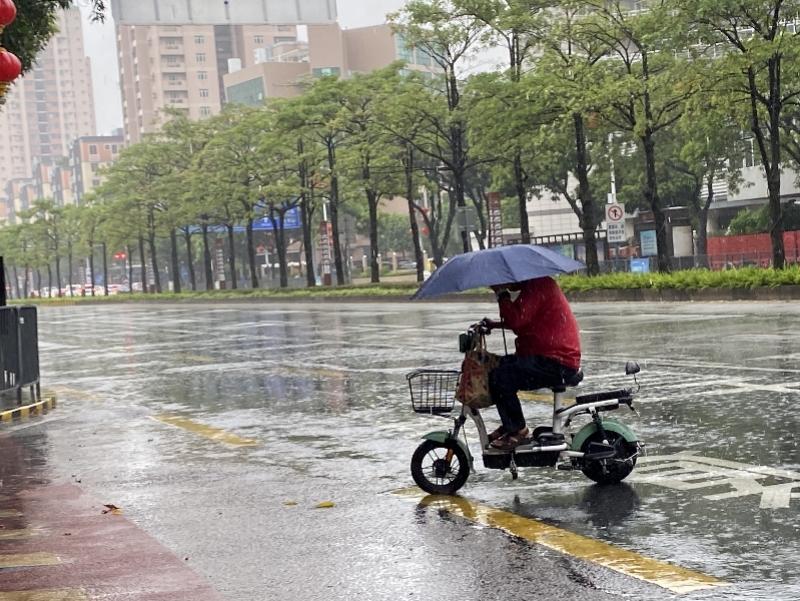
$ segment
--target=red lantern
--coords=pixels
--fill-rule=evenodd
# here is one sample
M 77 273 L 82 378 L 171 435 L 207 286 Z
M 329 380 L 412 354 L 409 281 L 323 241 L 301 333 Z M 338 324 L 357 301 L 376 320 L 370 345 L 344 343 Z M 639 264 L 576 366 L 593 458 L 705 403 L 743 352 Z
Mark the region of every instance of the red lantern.
M 10 25 L 15 20 L 17 12 L 16 6 L 12 0 L 0 0 L 0 32 L 6 26 Z
M 11 83 L 20 75 L 22 68 L 21 62 L 17 56 L 0 47 L 0 82 L 7 83 Z
M 10 84 L 20 75 L 22 67 L 21 63 L 17 56 L 0 47 L 0 97 L 4 96 Z

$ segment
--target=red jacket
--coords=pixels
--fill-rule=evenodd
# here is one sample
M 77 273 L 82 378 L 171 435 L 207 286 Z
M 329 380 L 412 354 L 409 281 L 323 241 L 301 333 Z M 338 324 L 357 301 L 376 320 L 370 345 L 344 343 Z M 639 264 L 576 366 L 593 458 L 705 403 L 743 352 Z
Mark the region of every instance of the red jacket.
M 515 302 L 506 297 L 499 301 L 500 314 L 503 324 L 513 330 L 517 337 L 515 341 L 517 356 L 544 356 L 555 360 L 565 366 L 576 370 L 580 368 L 581 355 L 578 325 L 566 298 L 556 282 L 551 277 L 544 277 L 522 283 L 520 293 Z

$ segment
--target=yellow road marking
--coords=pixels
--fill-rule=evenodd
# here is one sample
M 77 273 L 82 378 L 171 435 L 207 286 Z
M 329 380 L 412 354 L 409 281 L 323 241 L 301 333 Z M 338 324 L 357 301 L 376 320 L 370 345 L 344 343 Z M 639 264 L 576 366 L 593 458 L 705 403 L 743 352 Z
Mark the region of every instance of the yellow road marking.
M 50 410 L 56 406 L 56 399 L 53 395 L 43 400 L 31 404 L 0 412 L 0 422 L 10 422 L 16 419 L 27 418 L 32 415 L 37 415 Z
M 88 601 L 88 597 L 80 590 L 67 589 L 55 590 L 43 590 L 0 592 L 0 601 Z
M 243 438 L 220 429 L 177 416 L 163 415 L 150 417 L 153 419 L 191 432 L 212 440 L 234 446 L 242 447 L 247 446 L 256 446 L 260 443 L 254 439 Z
M 29 529 L 13 529 L 11 530 L 0 530 L 0 541 L 9 540 L 17 540 L 27 538 L 33 534 L 33 530 Z
M 0 569 L 7 568 L 47 566 L 57 565 L 62 562 L 56 555 L 49 553 L 31 553 L 29 554 L 0 554 Z
M 9 510 L 0 510 L 0 518 L 4 518 L 21 517 L 23 514 L 19 510 L 11 509 Z
M 597 564 L 618 572 L 662 587 L 679 594 L 728 585 L 728 583 L 713 577 L 662 561 L 646 557 L 595 539 L 569 532 L 534 519 L 514 514 L 510 512 L 471 502 L 463 497 L 426 495 L 418 489 L 412 488 L 394 492 L 399 495 L 421 498 L 421 505 L 442 509 L 478 524 L 499 529 L 518 537 L 571 556 Z

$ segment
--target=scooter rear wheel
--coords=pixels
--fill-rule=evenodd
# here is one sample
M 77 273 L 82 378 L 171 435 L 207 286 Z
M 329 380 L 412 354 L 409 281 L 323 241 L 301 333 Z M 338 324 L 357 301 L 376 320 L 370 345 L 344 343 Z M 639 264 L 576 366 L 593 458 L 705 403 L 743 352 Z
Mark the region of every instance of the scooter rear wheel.
M 411 463 L 411 474 L 416 484 L 427 493 L 434 494 L 453 494 L 463 486 L 468 479 L 470 468 L 468 457 L 459 444 L 451 439 L 441 442 L 430 440 L 424 440 L 417 448 L 412 456 Z
M 625 479 L 635 469 L 637 449 L 635 444 L 627 442 L 621 435 L 610 430 L 607 434 L 609 443 L 617 449 L 617 455 L 612 458 L 584 462 L 581 468 L 583 474 L 595 482 L 602 484 L 616 484 Z M 588 451 L 589 444 L 593 442 L 602 442 L 602 437 L 599 432 L 594 432 L 584 443 L 581 449 L 584 453 Z

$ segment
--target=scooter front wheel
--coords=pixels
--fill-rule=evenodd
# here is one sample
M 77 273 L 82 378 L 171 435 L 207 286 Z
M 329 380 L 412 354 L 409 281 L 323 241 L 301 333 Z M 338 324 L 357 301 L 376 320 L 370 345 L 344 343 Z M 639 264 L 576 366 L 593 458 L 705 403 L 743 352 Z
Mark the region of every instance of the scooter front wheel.
M 466 454 L 459 444 L 453 440 L 448 440 L 441 442 L 430 440 L 424 440 L 417 448 L 412 456 L 411 463 L 411 474 L 416 484 L 427 493 L 434 494 L 453 494 L 463 486 L 468 478 L 470 470 L 469 461 Z
M 633 470 L 636 464 L 637 448 L 635 444 L 627 442 L 621 435 L 615 432 L 607 431 L 608 443 L 616 449 L 616 457 L 605 459 L 584 461 L 581 469 L 584 475 L 599 484 L 616 484 L 625 479 Z M 588 452 L 590 443 L 595 442 L 603 442 L 602 437 L 599 432 L 594 432 L 584 443 L 581 449 L 584 453 Z

